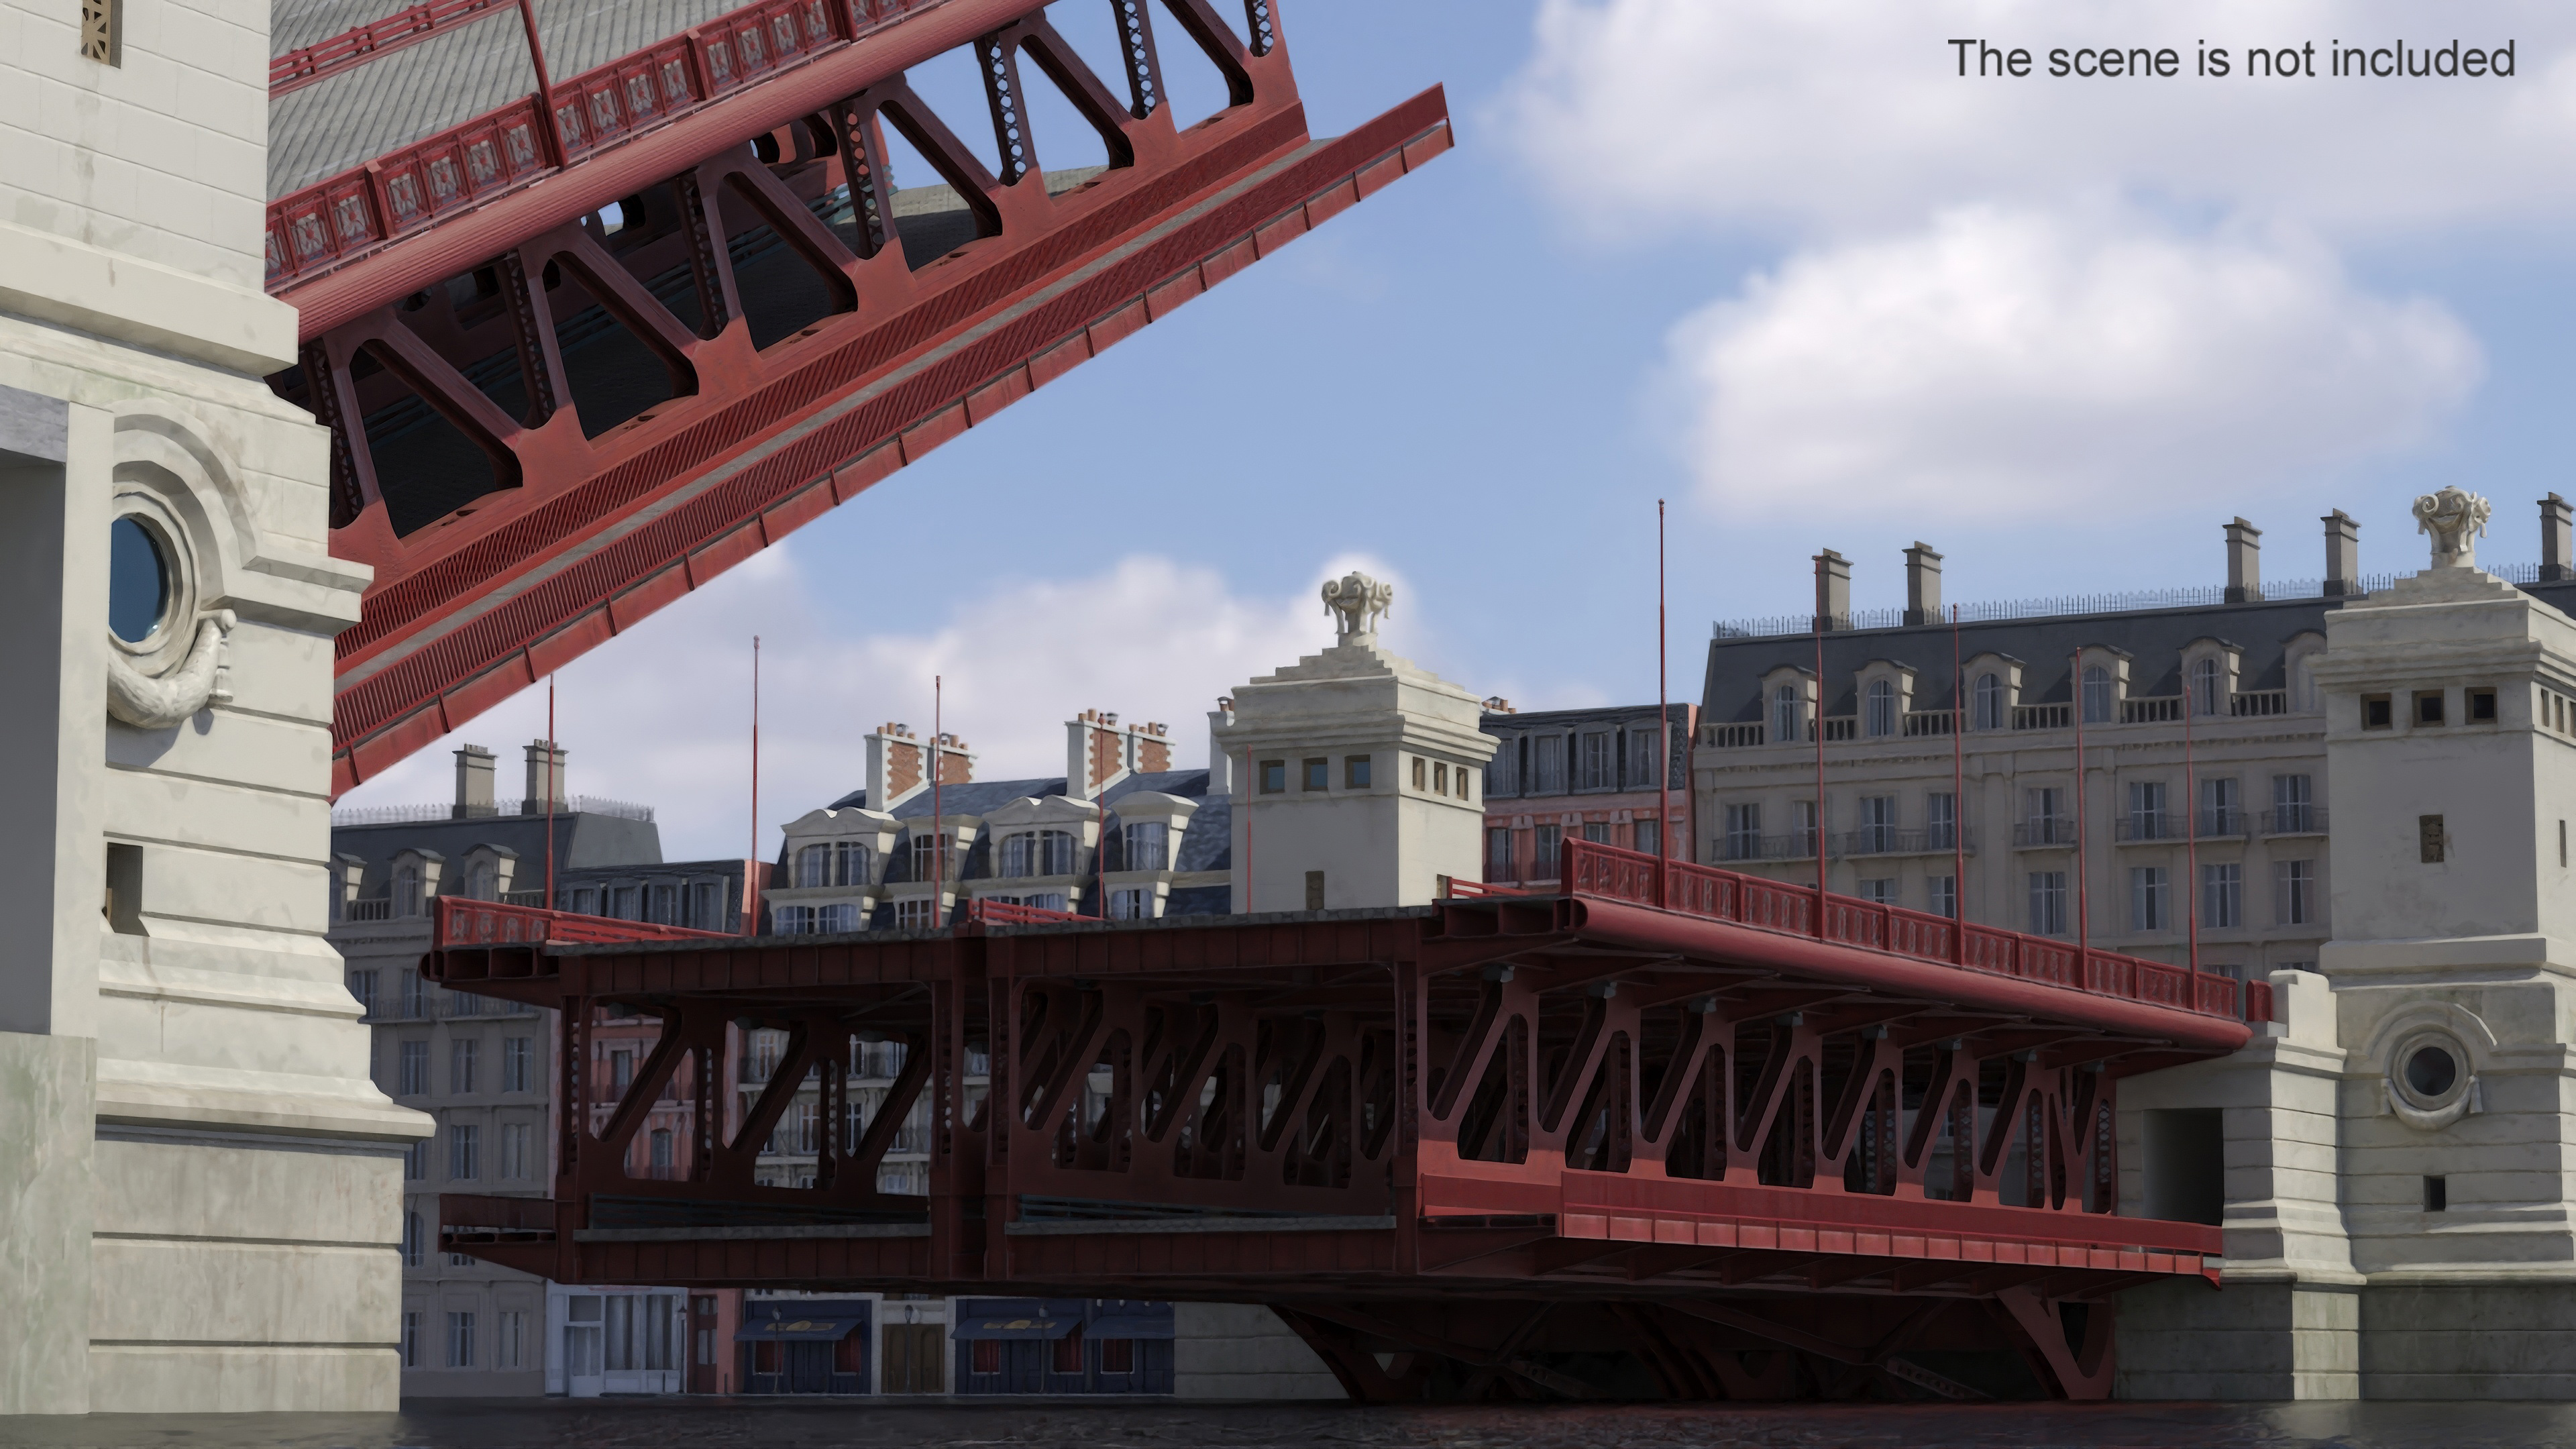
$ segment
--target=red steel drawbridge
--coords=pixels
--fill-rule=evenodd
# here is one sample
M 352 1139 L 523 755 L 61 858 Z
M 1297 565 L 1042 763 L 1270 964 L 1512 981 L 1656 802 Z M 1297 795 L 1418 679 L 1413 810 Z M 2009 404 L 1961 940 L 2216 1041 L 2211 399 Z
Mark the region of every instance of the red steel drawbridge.
M 338 638 L 333 787 L 335 797 L 1449 148 L 1445 100 L 1436 87 L 1337 139 L 1310 138 L 1273 0 L 1242 0 L 1240 26 L 1205 0 L 1106 0 L 1121 67 L 1113 90 L 1034 0 L 680 0 L 601 9 L 545 0 L 433 0 L 282 53 L 273 66 L 268 288 L 301 311 L 302 363 L 271 383 L 331 428 L 332 552 L 375 567 L 359 623 Z M 907 72 L 962 49 L 979 75 L 999 173 L 907 81 Z M 1046 170 L 1030 90 L 1055 90 L 1106 155 L 1106 166 Z M 1187 129 L 1175 126 L 1165 65 L 1176 45 L 1213 68 L 1226 104 Z M 938 173 L 939 183 L 897 191 L 889 181 L 889 130 Z M 583 68 L 554 79 L 567 51 Z
M 448 899 L 427 971 L 445 986 L 560 1010 L 560 1134 L 552 1199 L 445 1195 L 441 1246 L 562 1281 L 1172 1299 L 1267 1303 L 1361 1400 L 2106 1395 L 2112 1294 L 2141 1282 L 2215 1276 L 2216 1227 L 2119 1217 L 2112 1087 L 2121 1076 L 2232 1052 L 2271 1011 L 2268 987 L 1579 841 L 1566 843 L 1563 895 L 1462 895 L 1422 908 L 726 939 Z M 824 1123 L 810 1187 L 762 1185 L 754 1163 L 801 1091 Z M 650 1026 L 659 1039 L 622 1094 L 578 1067 L 608 1020 Z M 878 1167 L 904 1123 L 927 1120 L 927 1196 L 881 1192 Z M 871 1111 L 852 1111 L 848 1073 L 860 1042 L 905 1044 L 901 1074 Z M 646 1115 L 674 1100 L 693 1103 L 691 1140 L 660 1170 L 636 1146 Z M 765 1085 L 738 1070 L 748 1031 L 788 1034 Z

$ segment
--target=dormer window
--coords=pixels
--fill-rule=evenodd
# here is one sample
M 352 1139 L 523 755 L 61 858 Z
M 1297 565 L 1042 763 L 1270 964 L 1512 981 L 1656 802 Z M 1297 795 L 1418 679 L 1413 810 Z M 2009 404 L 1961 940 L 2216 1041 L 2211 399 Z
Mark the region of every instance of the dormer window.
M 936 874 L 942 874 L 950 880 L 956 874 L 941 847 L 942 837 L 935 833 L 920 833 L 912 836 L 909 842 L 911 875 L 915 881 L 929 881 Z
M 468 867 L 466 882 L 466 893 L 469 898 L 480 901 L 492 901 L 498 898 L 498 863 L 489 858 L 474 860 Z
M 1896 735 L 1898 710 L 1896 689 L 1892 681 L 1882 678 L 1871 681 L 1867 688 L 1864 715 L 1864 731 L 1870 738 L 1886 738 Z
M 2213 716 L 2220 713 L 2220 700 L 2221 664 L 2217 659 L 2205 657 L 2192 662 L 2189 678 L 2190 708 L 2196 715 Z
M 870 851 L 864 844 L 843 841 L 813 844 L 802 847 L 796 852 L 793 878 L 796 888 L 819 888 L 867 884 L 871 873 Z
M 1069 832 L 1049 830 L 1014 834 L 1002 840 L 1002 860 L 998 874 L 1005 878 L 1026 878 L 1074 874 L 1074 840 Z
M 1974 688 L 1974 728 L 1981 730 L 2001 730 L 2004 726 L 2004 687 L 2000 675 L 1987 671 L 1977 678 Z
M 397 868 L 394 875 L 393 892 L 395 914 L 406 919 L 424 914 L 423 873 L 417 865 L 407 863 Z
M 1770 732 L 1773 743 L 1790 742 L 1800 735 L 1800 704 L 1796 686 L 1783 683 L 1773 690 Z
M 2083 670 L 2081 683 L 2083 720 L 2089 724 L 2106 724 L 2112 721 L 2114 710 L 2114 687 L 2110 669 L 2100 665 L 2090 665 Z
M 1133 871 L 1168 869 L 1168 848 L 1169 828 L 1165 823 L 1157 821 L 1123 824 L 1120 834 L 1122 869 Z

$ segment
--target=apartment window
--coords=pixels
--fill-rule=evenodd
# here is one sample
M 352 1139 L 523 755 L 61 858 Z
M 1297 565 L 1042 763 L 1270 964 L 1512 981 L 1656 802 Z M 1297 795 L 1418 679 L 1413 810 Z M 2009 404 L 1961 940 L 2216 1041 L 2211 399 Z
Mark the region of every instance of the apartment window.
M 1727 805 L 1724 809 L 1723 857 L 1728 860 L 1751 860 L 1761 858 L 1762 807 L 1757 803 Z
M 2273 812 L 2272 830 L 2277 833 L 2306 833 L 2316 828 L 2312 796 L 2312 776 L 2299 774 L 2272 776 Z
M 623 1095 L 632 1082 L 635 1053 L 630 1049 L 618 1048 L 609 1051 L 609 1085 L 612 1091 Z
M 375 969 L 349 971 L 347 981 L 349 990 L 362 1009 L 362 1016 L 371 1017 L 376 1016 L 376 1004 L 378 973 Z
M 501 1177 L 508 1180 L 524 1181 L 533 1178 L 533 1125 L 525 1123 L 509 1123 L 501 1125 Z
M 828 843 L 804 846 L 797 851 L 795 861 L 794 884 L 797 888 L 806 889 L 827 887 L 839 883 L 832 879 L 833 853 Z
M 608 913 L 617 920 L 641 920 L 640 891 L 637 885 L 619 885 L 611 891 L 612 903 Z
M 475 1362 L 475 1339 L 476 1315 L 472 1312 L 448 1312 L 446 1316 L 447 1332 L 447 1349 L 446 1366 L 450 1368 L 471 1368 Z
M 675 1164 L 675 1146 L 674 1135 L 669 1129 L 654 1129 L 650 1135 L 648 1147 L 650 1171 L 654 1180 L 669 1180 L 673 1175 Z
M 993 1339 L 978 1339 L 971 1342 L 969 1373 L 981 1375 L 998 1375 L 1002 1370 L 1001 1342 Z
M 1959 918 L 1958 882 L 1956 875 L 1941 875 L 1928 878 L 1929 906 L 1934 914 L 1954 920 Z
M 2276 918 L 2279 924 L 2286 926 L 2314 925 L 2319 919 L 2316 864 L 2313 860 L 2288 860 L 2275 863 Z
M 1797 838 L 1799 855 L 1816 856 L 1819 846 L 1819 829 L 1817 804 L 1813 799 L 1792 802 L 1793 824 Z
M 434 988 L 416 971 L 405 971 L 403 975 L 405 1016 L 411 1019 L 425 1019 L 432 1015 L 430 1004 Z
M 1489 878 L 1508 878 L 1497 876 L 1496 871 L 1508 869 L 1513 859 L 1511 831 L 1504 827 L 1490 827 L 1485 831 L 1487 871 Z
M 424 1223 L 420 1213 L 416 1210 L 406 1211 L 400 1250 L 402 1263 L 406 1268 L 418 1268 L 424 1266 L 426 1253 Z M 408 1331 L 408 1322 L 416 1315 L 406 1314 Z
M 2221 667 L 2218 659 L 2206 657 L 2195 661 L 2191 665 L 2188 689 L 2190 710 L 2197 715 L 2210 716 L 2220 713 L 2220 685 Z
M 2219 837 L 2244 834 L 2241 782 L 2233 777 L 2212 777 L 2199 780 L 2200 810 L 2197 832 L 2200 836 Z
M 2066 791 L 2060 787 L 2038 787 L 2025 790 L 2028 819 L 2027 844 L 2064 844 L 2072 841 L 2072 822 L 2064 816 Z
M 1058 1374 L 1081 1374 L 1084 1370 L 1083 1339 L 1079 1325 L 1065 1335 L 1053 1341 L 1051 1370 Z
M 2363 696 L 2362 701 L 2362 728 L 2367 729 L 2388 729 L 2392 727 L 2393 717 L 2392 699 L 2388 694 Z
M 2243 896 L 2242 865 L 2237 863 L 2213 863 L 2200 866 L 2200 923 L 2203 928 L 2230 929 L 2243 925 Z
M 1893 681 L 1882 678 L 1870 682 L 1865 692 L 1864 731 L 1870 737 L 1879 738 L 1893 737 L 1897 731 L 1897 696 Z
M 1610 788 L 1615 784 L 1613 736 L 1605 732 L 1588 732 L 1577 737 L 1577 787 L 1584 789 Z
M 1629 733 L 1624 775 L 1629 788 L 1656 788 L 1655 762 L 1663 753 L 1661 727 L 1632 729 Z
M 448 1129 L 449 1137 L 449 1178 L 459 1181 L 474 1181 L 480 1178 L 479 1127 L 471 1124 L 451 1124 Z
M 525 1313 L 520 1311 L 500 1311 L 496 1316 L 493 1367 L 497 1369 L 518 1369 L 524 1367 L 525 1349 Z
M 726 928 L 725 886 L 720 882 L 696 882 L 691 888 L 692 907 L 689 925 L 696 929 L 721 930 Z
M 896 924 L 899 929 L 929 929 L 937 924 L 937 906 L 930 898 L 899 900 L 896 904 Z
M 2161 931 L 2171 927 L 2167 870 L 2162 867 L 2133 867 L 2130 871 L 2131 905 L 2131 929 L 2138 932 Z
M 426 1040 L 410 1040 L 399 1043 L 398 1053 L 398 1075 L 396 1096 L 419 1096 L 429 1092 L 428 1068 L 429 1044 Z
M 1953 849 L 1957 844 L 1957 800 L 1954 794 L 1947 792 L 1933 792 L 1926 795 L 1926 849 Z
M 2109 669 L 2099 665 L 2085 667 L 2082 673 L 2082 709 L 2084 722 L 2090 724 L 2103 724 L 2111 722 L 2113 715 L 2113 682 Z
M 1894 878 L 1864 879 L 1858 883 L 1860 898 L 1882 905 L 1892 905 L 1896 904 L 1898 881 Z
M 419 1139 L 405 1149 L 404 1180 L 409 1181 L 426 1181 L 431 1145 L 429 1139 Z
M 422 874 L 417 866 L 406 864 L 396 869 L 392 893 L 396 912 L 406 919 L 423 915 L 424 895 Z
M 1303 790 L 1307 792 L 1323 792 L 1329 790 L 1329 760 L 1311 757 L 1303 761 Z
M 1860 851 L 1871 853 L 1887 852 L 1896 848 L 1896 802 L 1893 796 L 1862 797 L 1859 803 L 1860 811 Z
M 1586 821 L 1581 826 L 1581 836 L 1587 843 L 1608 844 L 1611 826 L 1608 822 L 1596 821 Z
M 532 1089 L 533 1063 L 533 1039 L 529 1037 L 511 1037 L 503 1040 L 502 1073 L 501 1090 L 505 1092 L 524 1092 Z
M 1110 918 L 1117 920 L 1138 920 L 1151 918 L 1149 891 L 1139 888 L 1113 890 L 1109 895 Z
M 1539 825 L 1534 829 L 1534 879 L 1551 880 L 1558 878 L 1561 834 L 1561 827 L 1556 825 Z
M 2473 722 L 2492 722 L 2497 718 L 2496 703 L 2496 692 L 2491 688 L 2477 688 L 2466 691 L 2467 718 Z
M 492 901 L 498 898 L 498 875 L 497 862 L 488 859 L 474 861 L 468 868 L 466 894 L 472 899 L 483 901 Z
M 1660 856 L 1663 852 L 1659 835 L 1658 822 L 1647 820 L 1635 821 L 1633 832 L 1634 849 L 1641 853 Z
M 1445 763 L 1435 763 L 1432 768 L 1432 790 L 1434 794 L 1447 795 L 1449 787 L 1449 766 Z
M 418 1343 L 423 1315 L 420 1310 L 405 1310 L 402 1315 L 400 1354 L 401 1366 L 407 1368 L 418 1367 Z M 407 1265 L 416 1267 L 420 1264 L 406 1258 Z
M 2134 781 L 2129 784 L 2129 809 L 2131 838 L 2138 840 L 2153 840 L 2165 838 L 2168 834 L 2166 822 L 2166 786 L 2163 782 Z
M 1552 734 L 1538 737 L 1533 741 L 1534 794 L 1559 794 L 1565 791 L 1565 736 Z
M 2028 879 L 2028 930 L 2034 935 L 2064 935 L 2067 930 L 2067 873 L 2063 871 L 2029 872 Z
M 1128 823 L 1122 826 L 1120 836 L 1122 864 L 1127 870 L 1163 870 L 1169 868 L 1168 836 L 1170 831 L 1166 821 Z
M 2420 725 L 2442 725 L 2445 721 L 2445 699 L 2443 691 L 2418 691 L 2414 697 L 2414 721 Z
M 1795 685 L 1783 684 L 1776 687 L 1773 693 L 1770 729 L 1770 740 L 1775 743 L 1793 741 L 1801 735 L 1798 693 Z
M 449 1090 L 451 1094 L 472 1094 L 476 1089 L 476 1080 L 479 1061 L 479 1040 L 466 1036 L 451 1041 L 451 1065 Z
M 1370 788 L 1372 781 L 1372 757 L 1368 755 L 1345 756 L 1345 789 L 1362 790 Z
M 953 856 L 945 847 L 946 838 L 943 832 L 931 830 L 912 835 L 909 839 L 911 873 L 914 880 L 927 881 L 937 875 L 942 879 L 954 879 Z
M 2000 730 L 2004 724 L 2004 690 L 2002 681 L 1996 673 L 1988 672 L 1980 675 L 1974 686 L 1974 727 L 1979 730 Z

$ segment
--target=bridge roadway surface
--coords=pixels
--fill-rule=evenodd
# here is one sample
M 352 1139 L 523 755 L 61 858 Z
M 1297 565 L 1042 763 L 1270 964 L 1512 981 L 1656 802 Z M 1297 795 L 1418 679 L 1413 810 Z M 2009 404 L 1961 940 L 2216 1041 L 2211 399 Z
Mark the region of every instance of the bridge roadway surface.
M 1313 1449 L 1735 1449 L 2061 1449 L 2072 1445 L 2112 1449 L 2507 1449 L 2576 1444 L 2576 1406 L 2531 1403 L 2027 1404 L 1476 1406 L 1384 1407 L 1287 1402 L 1257 1404 L 1139 1400 L 643 1398 L 594 1400 L 412 1401 L 398 1414 L 97 1415 L 80 1418 L 0 1418 L 0 1449 L 740 1449 Z
M 2215 1276 L 2216 1227 L 2118 1217 L 2112 1089 L 2120 1076 L 2231 1052 L 2269 1015 L 2268 994 L 2225 978 L 1578 841 L 1567 846 L 1565 895 L 1459 897 L 1425 908 L 1121 922 L 1085 920 L 816 937 L 718 937 L 469 901 L 444 903 L 427 972 L 447 987 L 561 1009 L 560 1064 L 587 1062 L 600 1022 L 650 1023 L 658 1040 L 622 1095 L 594 1094 L 595 1073 L 564 1072 L 552 1199 L 446 1194 L 442 1246 L 561 1281 L 1247 1301 L 1270 1305 L 1359 1399 L 2102 1397 L 2110 1390 L 2108 1298 L 2142 1282 Z M 764 1185 L 760 1154 L 809 1080 L 821 1132 L 811 1187 Z M 918 1105 L 928 1122 L 928 1197 L 880 1192 L 878 1165 Z M 864 1041 L 904 1043 L 902 1072 L 877 1103 L 851 1099 L 844 1069 Z M 754 1026 L 788 1033 L 774 1072 L 745 1084 L 737 1065 Z M 689 1114 L 670 1168 L 641 1167 L 640 1128 Z
M 270 384 L 331 429 L 332 553 L 375 569 L 359 622 L 336 640 L 335 797 L 1443 153 L 1452 145 L 1444 97 L 1436 87 L 1335 139 L 1309 136 L 1277 0 L 974 0 L 424 0 L 281 0 L 274 38 L 267 288 L 299 310 L 302 360 Z M 908 77 L 960 51 L 983 93 L 940 114 Z M 1186 65 L 1222 103 L 1203 120 L 1176 122 L 1173 80 Z M 1259 339 L 1246 340 L 1244 410 L 1257 419 Z M 896 177 L 892 134 L 924 174 Z M 1065 104 L 1033 112 L 1032 86 Z

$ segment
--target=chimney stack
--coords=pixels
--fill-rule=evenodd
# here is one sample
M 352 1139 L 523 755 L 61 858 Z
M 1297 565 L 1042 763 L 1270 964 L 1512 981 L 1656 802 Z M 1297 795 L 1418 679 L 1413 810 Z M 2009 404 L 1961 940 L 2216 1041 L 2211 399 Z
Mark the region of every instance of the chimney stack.
M 1209 796 L 1231 796 L 1234 791 L 1234 758 L 1228 751 L 1221 737 L 1222 730 L 1232 725 L 1234 718 L 1234 700 L 1230 697 L 1219 697 L 1216 708 L 1208 712 L 1209 742 L 1208 758 L 1210 777 L 1207 792 Z
M 2328 597 L 2343 597 L 2360 594 L 2358 559 L 2358 523 L 2339 509 L 2324 517 L 2326 558 L 2323 594 Z
M 866 809 L 889 813 L 928 787 L 922 747 L 907 724 L 887 721 L 865 738 Z
M 1941 596 L 1942 556 L 1927 544 L 1919 541 L 1905 551 L 1907 586 L 1907 606 L 1902 620 L 1906 626 L 1915 626 L 1941 622 L 1943 605 Z
M 2540 581 L 2562 581 L 2576 578 L 2576 540 L 2576 516 L 2567 500 L 2553 492 L 2540 502 L 2542 526 L 2542 562 L 2539 574 Z
M 531 741 L 525 751 L 525 788 L 522 811 L 527 814 L 543 814 L 548 812 L 550 789 L 552 809 L 560 814 L 565 808 L 565 752 L 558 743 L 544 740 Z
M 2227 546 L 2227 582 L 2224 598 L 2227 603 L 2259 602 L 2263 598 L 2260 581 L 2259 556 L 2261 531 L 2239 516 L 2225 527 Z
M 494 790 L 495 774 L 495 755 L 490 749 L 468 743 L 455 751 L 455 796 L 452 818 L 459 819 L 490 817 L 497 813 Z
M 1819 632 L 1849 629 L 1850 625 L 1850 563 L 1831 548 L 1814 556 L 1816 576 L 1816 615 L 1814 627 Z

